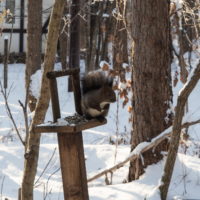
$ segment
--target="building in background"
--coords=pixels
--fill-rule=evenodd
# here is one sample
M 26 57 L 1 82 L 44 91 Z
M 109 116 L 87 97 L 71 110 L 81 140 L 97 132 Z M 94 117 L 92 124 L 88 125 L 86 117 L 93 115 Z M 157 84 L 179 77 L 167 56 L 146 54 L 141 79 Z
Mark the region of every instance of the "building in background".
M 26 42 L 27 33 L 26 35 L 27 23 L 27 1 L 23 0 L 1 0 L 0 3 L 0 14 L 4 14 L 6 10 L 6 15 L 3 21 L 4 22 L 0 22 L 0 53 L 3 54 L 4 50 L 4 40 L 5 36 L 9 38 L 11 33 L 12 35 L 11 47 L 10 52 L 20 53 L 26 51 Z M 42 39 L 42 49 L 44 53 L 44 49 L 48 24 L 50 14 L 53 3 L 53 0 L 46 0 L 44 1 L 43 2 L 43 6 L 42 19 L 43 23 L 42 34 L 43 34 Z

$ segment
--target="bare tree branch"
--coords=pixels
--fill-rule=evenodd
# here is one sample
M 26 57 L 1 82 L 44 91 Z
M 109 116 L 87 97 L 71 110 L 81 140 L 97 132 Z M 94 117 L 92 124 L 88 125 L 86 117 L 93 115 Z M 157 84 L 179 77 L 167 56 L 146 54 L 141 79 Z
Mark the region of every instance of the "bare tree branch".
M 6 92 L 3 88 L 3 84 L 2 86 L 1 80 L 0 82 L 1 92 L 3 96 L 5 102 L 5 106 L 8 113 L 8 117 L 9 117 L 13 124 L 18 137 L 19 137 L 20 140 L 23 145 L 24 147 L 25 145 L 25 143 L 22 138 L 20 134 L 15 121 L 12 115 L 8 102 L 8 95 L 7 97 Z
M 56 148 L 54 148 L 54 150 L 49 160 L 44 168 L 42 172 L 38 178 L 35 182 L 34 184 L 36 188 L 36 185 L 39 181 L 42 176 L 51 162 L 55 154 L 56 150 Z
M 2 179 L 1 188 L 1 200 L 3 200 L 3 197 L 2 199 L 3 195 L 3 189 L 5 177 L 5 174 Z
M 167 195 L 169 186 L 171 179 L 175 162 L 177 154 L 179 143 L 179 142 L 181 131 L 182 126 L 181 126 L 183 115 L 184 117 L 184 110 L 185 104 L 190 94 L 195 87 L 198 82 L 200 78 L 200 60 L 199 62 L 195 69 L 192 71 L 188 80 L 181 91 L 178 97 L 175 115 L 174 118 L 172 132 L 170 145 L 167 158 L 164 169 L 164 174 L 162 178 L 161 184 L 159 188 L 160 189 L 161 197 L 162 200 L 166 200 Z
M 27 96 L 26 94 L 25 106 L 20 100 L 18 101 L 20 105 L 22 108 L 24 117 L 25 125 L 25 130 L 26 134 L 25 141 L 25 146 L 27 146 L 29 131 L 28 117 L 27 112 Z

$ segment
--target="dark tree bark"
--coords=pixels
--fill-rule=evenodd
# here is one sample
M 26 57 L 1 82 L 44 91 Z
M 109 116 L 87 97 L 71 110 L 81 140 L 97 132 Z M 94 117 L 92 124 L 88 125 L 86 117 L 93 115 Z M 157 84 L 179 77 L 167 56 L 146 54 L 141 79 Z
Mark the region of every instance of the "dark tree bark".
M 71 16 L 70 33 L 70 50 L 69 64 L 70 68 L 72 68 L 79 67 L 80 61 L 80 19 L 79 15 L 80 9 L 80 0 L 72 0 L 71 9 Z
M 120 1 L 113 0 L 112 2 L 107 0 L 105 1 L 97 1 L 92 4 L 89 8 L 89 12 L 87 20 L 88 21 L 87 26 L 87 33 L 88 37 L 87 42 L 87 62 L 86 71 L 91 71 L 99 68 L 100 61 L 106 61 L 113 65 L 115 66 L 113 67 L 118 69 L 122 67 L 122 63 L 128 62 L 127 39 L 127 32 L 124 23 L 124 14 L 125 8 L 124 10 L 125 3 Z M 108 45 L 110 41 L 112 44 L 112 52 L 108 52 Z M 113 10 L 116 8 L 117 12 L 114 14 Z M 113 54 L 112 58 L 108 56 Z M 117 4 L 117 9 L 116 7 Z
M 113 65 L 114 69 L 118 69 L 116 70 L 122 69 L 123 62 L 124 63 L 128 63 L 128 58 L 127 39 L 127 30 L 124 23 L 125 19 L 125 1 L 116 0 L 116 9 L 118 10 L 118 14 L 116 17 L 114 24 L 114 36 L 113 47 L 113 51 L 114 55 L 113 56 Z
M 27 47 L 26 68 L 26 86 L 28 94 L 27 99 L 28 97 L 28 102 L 31 112 L 35 110 L 35 108 L 37 100 L 32 93 L 30 86 L 31 82 L 30 78 L 41 66 L 41 44 L 42 16 L 42 1 L 40 0 L 32 0 L 28 1 L 28 14 L 27 35 Z
M 68 10 L 67 7 L 67 1 L 66 1 L 64 10 L 63 15 L 63 17 L 61 22 L 61 26 L 60 30 L 61 30 L 59 38 L 59 51 L 62 67 L 63 70 L 67 69 L 67 57 L 68 51 L 69 35 L 68 24 L 66 23 L 66 19 L 65 15 L 66 15 Z
M 199 11 L 198 0 L 184 0 L 182 3 L 182 9 L 176 11 L 176 4 L 171 4 L 171 21 L 172 35 L 176 35 L 178 36 L 178 40 L 179 50 L 176 52 L 175 48 L 174 50 L 175 54 L 177 57 L 179 62 L 180 72 L 180 80 L 184 83 L 186 83 L 188 75 L 188 72 L 192 69 L 191 62 L 191 53 L 193 49 L 195 46 L 195 44 L 199 37 L 200 29 L 198 24 L 199 18 L 198 9 Z M 185 54 L 188 51 L 188 55 L 187 59 Z
M 98 68 L 98 64 L 99 52 L 98 53 L 100 43 L 99 43 L 101 39 L 100 34 L 100 25 L 102 20 L 103 8 L 103 3 L 105 2 L 100 2 L 98 1 L 91 5 L 90 12 L 90 21 L 89 19 L 90 24 L 88 24 L 89 26 L 89 37 L 88 56 L 88 66 L 87 71 L 91 71 L 96 69 Z
M 179 62 L 180 72 L 180 79 L 184 84 L 187 80 L 188 73 L 187 69 L 187 65 L 186 62 L 184 58 L 185 48 L 186 43 L 188 43 L 189 41 L 186 42 L 185 39 L 186 39 L 184 35 L 184 31 L 181 29 L 180 24 L 180 19 L 178 13 L 175 13 L 172 20 L 172 29 L 173 29 L 177 30 L 175 31 L 178 37 L 179 48 L 179 52 L 177 52 L 176 51 Z M 173 35 L 173 32 L 172 33 Z
M 70 37 L 69 52 L 69 68 L 70 68 L 80 67 L 80 15 L 79 17 L 80 11 L 80 0 L 72 0 L 71 4 L 71 8 L 70 12 L 71 16 L 70 33 Z M 71 77 L 69 77 L 68 86 L 68 91 L 71 92 L 72 90 L 72 82 Z
M 170 75 L 171 70 L 170 65 L 171 61 L 170 44 L 169 4 L 169 1 L 152 0 L 146 1 L 142 1 L 132 0 L 133 17 L 132 20 L 133 21 L 132 34 L 134 40 L 133 73 L 133 129 L 131 143 L 132 144 L 131 151 L 140 143 L 144 141 L 149 141 L 165 129 L 171 125 L 171 115 L 167 113 L 171 103 L 172 98 L 171 81 Z M 162 158 L 160 151 L 166 149 L 166 145 L 162 144 L 155 149 L 153 153 L 150 151 L 143 154 L 144 162 L 143 164 L 140 159 L 130 163 L 129 176 L 129 181 L 136 179 L 144 172 L 144 167 L 158 161 Z
M 183 4 L 182 19 L 182 23 L 181 36 L 180 36 L 183 43 L 182 49 L 183 47 L 183 53 L 187 52 L 187 51 L 191 52 L 192 50 L 192 45 L 193 41 L 197 39 L 199 36 L 199 27 L 198 23 L 199 17 L 199 12 L 198 14 L 199 9 L 198 7 L 199 1 L 197 0 L 184 0 Z

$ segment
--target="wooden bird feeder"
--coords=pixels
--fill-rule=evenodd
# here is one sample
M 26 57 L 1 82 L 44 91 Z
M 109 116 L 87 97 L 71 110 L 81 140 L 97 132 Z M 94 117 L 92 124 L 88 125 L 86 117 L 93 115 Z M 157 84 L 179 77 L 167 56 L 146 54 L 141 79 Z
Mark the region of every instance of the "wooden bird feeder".
M 85 119 L 82 115 L 81 106 L 81 94 L 80 87 L 79 68 L 76 68 L 68 70 L 47 72 L 47 78 L 49 79 L 51 96 L 54 123 L 48 124 L 39 125 L 34 128 L 35 133 L 46 133 L 57 132 L 59 150 L 61 170 L 63 184 L 64 196 L 64 200 L 89 200 L 88 191 L 85 161 L 83 143 L 82 134 L 82 130 L 92 128 L 107 123 L 106 119 L 100 122 L 99 120 L 95 119 L 89 120 Z M 70 116 L 63 119 L 61 124 L 58 119 L 61 118 L 59 102 L 57 84 L 56 78 L 69 75 L 72 79 L 73 91 L 74 93 L 75 107 L 77 114 L 74 116 Z

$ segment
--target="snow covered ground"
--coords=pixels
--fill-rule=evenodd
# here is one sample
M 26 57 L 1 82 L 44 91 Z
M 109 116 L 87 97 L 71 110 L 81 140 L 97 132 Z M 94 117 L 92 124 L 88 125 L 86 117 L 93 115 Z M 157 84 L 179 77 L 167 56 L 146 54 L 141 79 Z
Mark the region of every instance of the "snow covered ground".
M 111 167 L 118 162 L 122 161 L 130 154 L 130 144 L 120 144 L 117 148 L 109 141 L 115 141 L 117 137 L 129 141 L 130 124 L 128 124 L 129 115 L 126 108 L 124 109 L 120 108 L 118 113 L 119 121 L 117 119 L 117 104 L 112 104 L 108 118 L 108 122 L 106 125 L 83 131 L 85 153 L 86 157 L 87 177 L 91 177 L 104 169 Z M 127 177 L 129 164 L 113 173 L 112 185 L 105 185 L 105 176 L 89 183 L 89 192 L 90 200 L 142 200 L 146 199 L 159 200 L 159 197 L 155 193 L 161 177 L 165 159 L 156 164 L 148 167 L 145 174 L 138 180 L 130 183 L 123 184 Z M 23 147 L 17 137 L 14 129 L 5 109 L 5 103 L 1 93 L 0 95 L 0 200 L 7 198 L 10 200 L 17 200 L 18 192 L 21 183 L 23 170 L 23 160 L 24 152 Z M 168 200 L 177 199 L 180 195 L 186 199 L 200 199 L 200 125 L 196 125 L 189 128 L 190 139 L 181 145 L 176 162 L 175 169 L 169 191 Z M 62 192 L 61 174 L 59 168 L 59 161 L 56 134 L 42 134 L 39 163 L 35 186 L 35 199 L 39 200 L 48 199 L 54 200 L 59 199 L 63 199 Z M 24 74 L 25 66 L 22 64 L 9 65 L 8 72 L 8 86 L 9 96 L 8 101 L 13 116 L 22 135 L 25 136 L 23 113 L 22 109 L 18 101 L 24 102 L 25 95 L 24 82 Z M 74 113 L 73 95 L 67 92 L 67 78 L 60 78 L 58 82 L 59 94 L 62 111 L 62 116 L 66 116 L 70 114 Z M 200 84 L 199 82 L 189 99 L 189 111 L 183 120 L 190 121 L 200 119 Z M 178 84 L 174 91 L 174 99 L 176 102 L 176 97 L 183 84 Z M 44 121 L 52 121 L 51 105 Z M 0 64 L 0 80 L 3 81 L 3 65 Z M 35 84 L 35 88 L 39 87 L 38 83 L 40 79 L 39 73 L 37 74 L 38 80 Z M 44 172 L 43 171 L 49 160 L 51 161 Z M 30 121 L 33 114 L 29 114 Z M 57 70 L 60 66 L 57 63 Z M 116 151 L 118 156 L 115 157 Z

